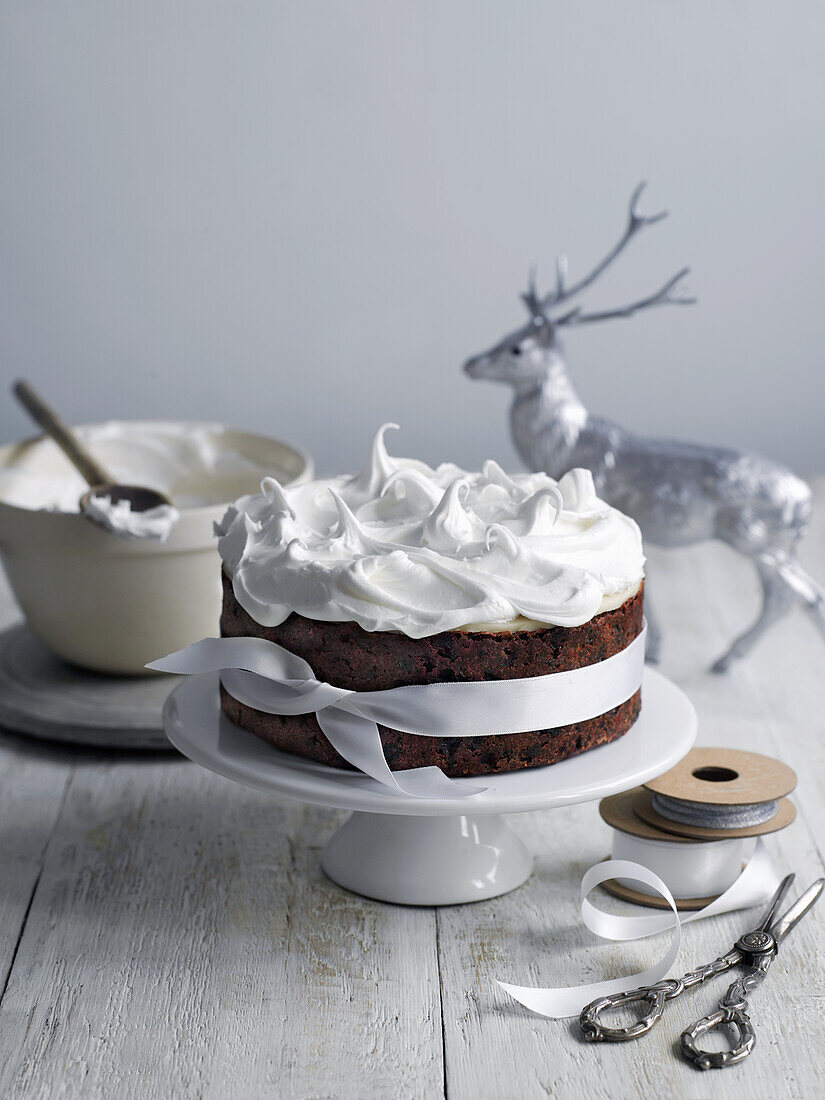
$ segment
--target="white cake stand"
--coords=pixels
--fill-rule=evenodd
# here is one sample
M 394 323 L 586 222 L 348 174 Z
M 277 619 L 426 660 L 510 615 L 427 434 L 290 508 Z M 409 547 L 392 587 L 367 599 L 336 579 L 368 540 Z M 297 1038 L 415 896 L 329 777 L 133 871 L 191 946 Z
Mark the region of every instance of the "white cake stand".
M 350 809 L 354 812 L 325 845 L 321 865 L 331 880 L 359 894 L 389 902 L 422 905 L 458 904 L 497 896 L 521 885 L 530 875 L 534 858 L 500 815 L 592 801 L 633 787 L 669 769 L 690 750 L 697 732 L 696 714 L 688 698 L 662 675 L 648 668 L 644 674 L 642 715 L 629 732 L 615 742 L 554 765 L 456 782 L 487 786 L 485 792 L 460 800 L 422 799 L 395 794 L 363 774 L 330 767 L 279 751 L 232 723 L 219 708 L 219 676 L 215 672 L 187 678 L 170 695 L 163 711 L 167 737 L 182 754 L 212 771 L 247 786 L 317 805 Z

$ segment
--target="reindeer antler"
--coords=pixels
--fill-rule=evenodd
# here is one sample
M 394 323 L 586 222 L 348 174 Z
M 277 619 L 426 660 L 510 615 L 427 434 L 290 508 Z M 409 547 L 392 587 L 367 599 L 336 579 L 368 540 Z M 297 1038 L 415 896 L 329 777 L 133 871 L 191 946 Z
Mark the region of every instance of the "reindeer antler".
M 521 296 L 533 316 L 545 316 L 548 310 L 571 299 L 593 283 L 622 252 L 637 232 L 646 227 L 655 224 L 668 216 L 668 211 L 662 211 L 654 215 L 648 216 L 640 214 L 637 207 L 647 182 L 643 181 L 637 185 L 630 199 L 627 225 L 622 236 L 616 244 L 598 264 L 586 275 L 575 284 L 566 285 L 567 269 L 567 258 L 563 256 L 558 257 L 556 263 L 556 288 L 541 299 L 537 293 L 535 268 L 531 270 L 527 292 Z
M 537 270 L 534 264 L 530 269 L 528 277 L 528 288 L 526 292 L 521 295 L 522 299 L 532 316 L 536 317 L 540 316 L 542 309 L 541 302 L 538 296 L 536 280 L 537 274 Z
M 686 267 L 676 274 L 655 293 L 628 305 L 616 309 L 590 313 L 581 313 L 581 307 L 577 307 L 561 317 L 553 320 L 553 326 L 568 326 L 594 322 L 610 319 L 631 316 L 641 309 L 664 304 L 678 304 L 682 305 L 695 304 L 695 298 L 673 293 L 677 286 L 690 272 L 690 268 Z

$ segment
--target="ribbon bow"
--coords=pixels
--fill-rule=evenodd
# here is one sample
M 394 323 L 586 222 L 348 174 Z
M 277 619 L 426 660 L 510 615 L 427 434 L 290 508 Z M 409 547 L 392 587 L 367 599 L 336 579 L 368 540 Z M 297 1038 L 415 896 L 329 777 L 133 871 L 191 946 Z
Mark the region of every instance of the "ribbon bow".
M 528 678 L 403 686 L 379 691 L 356 692 L 319 681 L 306 661 L 278 644 L 264 639 L 245 637 L 205 639 L 147 665 L 152 670 L 190 675 L 220 670 L 223 687 L 240 702 L 262 712 L 283 715 L 313 713 L 331 745 L 348 763 L 397 793 L 413 797 L 464 798 L 481 793 L 488 788 L 451 780 L 436 766 L 392 772 L 384 756 L 378 724 L 407 733 L 435 737 L 487 736 L 555 728 L 599 716 L 630 698 L 640 686 L 644 662 L 644 629 L 626 648 L 606 660 L 569 671 Z

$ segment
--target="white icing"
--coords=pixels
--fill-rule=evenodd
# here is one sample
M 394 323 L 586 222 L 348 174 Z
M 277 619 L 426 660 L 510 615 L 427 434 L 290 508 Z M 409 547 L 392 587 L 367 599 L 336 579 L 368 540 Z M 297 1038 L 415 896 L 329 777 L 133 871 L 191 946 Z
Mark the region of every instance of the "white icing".
M 99 495 L 91 494 L 84 510 L 87 516 L 100 524 L 107 530 L 122 537 L 148 539 L 165 543 L 171 534 L 174 526 L 180 517 L 180 512 L 170 505 L 162 505 L 140 512 L 132 510 L 128 500 L 121 500 L 113 503 L 109 495 Z
M 334 477 L 284 489 L 274 478 L 264 478 L 259 494 L 239 498 L 216 527 L 220 552 L 239 602 L 262 626 L 276 626 L 294 612 L 319 621 L 353 621 L 370 631 L 400 631 L 414 638 L 460 628 L 509 629 L 539 624 L 582 625 L 602 610 L 621 605 L 641 584 L 644 560 L 640 531 L 634 521 L 597 498 L 590 471 L 573 469 L 557 482 L 541 472 L 508 476 L 494 461 L 486 461 L 480 473 L 469 473 L 450 463 L 432 469 L 420 461 L 389 457 L 383 442 L 386 424 L 376 435 L 368 463 L 361 475 Z
M 171 499 L 177 507 L 186 508 L 225 503 L 235 498 L 272 470 L 251 461 L 236 449 L 234 435 L 221 425 L 205 422 L 165 421 L 113 421 L 74 429 L 114 482 L 156 489 Z M 21 446 L 19 452 L 0 468 L 0 501 L 23 508 L 78 513 L 80 497 L 89 487 L 52 440 L 44 438 Z

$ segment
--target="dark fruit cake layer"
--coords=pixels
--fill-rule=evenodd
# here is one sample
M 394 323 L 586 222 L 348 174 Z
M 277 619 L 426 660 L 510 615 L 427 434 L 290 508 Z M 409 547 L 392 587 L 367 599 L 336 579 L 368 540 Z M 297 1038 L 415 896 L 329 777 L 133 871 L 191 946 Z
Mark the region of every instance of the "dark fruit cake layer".
M 308 661 L 318 679 L 350 690 L 363 691 L 429 683 L 513 679 L 566 671 L 605 660 L 625 648 L 642 630 L 643 588 L 617 609 L 602 613 L 581 626 L 505 632 L 471 632 L 449 631 L 417 640 L 396 632 L 367 632 L 355 623 L 317 621 L 293 614 L 277 627 L 262 627 L 237 603 L 230 579 L 225 575 L 221 635 L 259 637 L 273 641 Z M 434 765 L 453 778 L 549 765 L 613 740 L 626 733 L 640 714 L 641 698 L 638 690 L 629 700 L 601 716 L 566 726 L 515 734 L 446 738 L 419 736 L 379 726 L 385 756 L 392 771 Z M 237 701 L 221 688 L 221 707 L 231 720 L 281 750 L 345 769 L 351 767 L 327 741 L 313 714 L 282 716 L 260 712 Z

